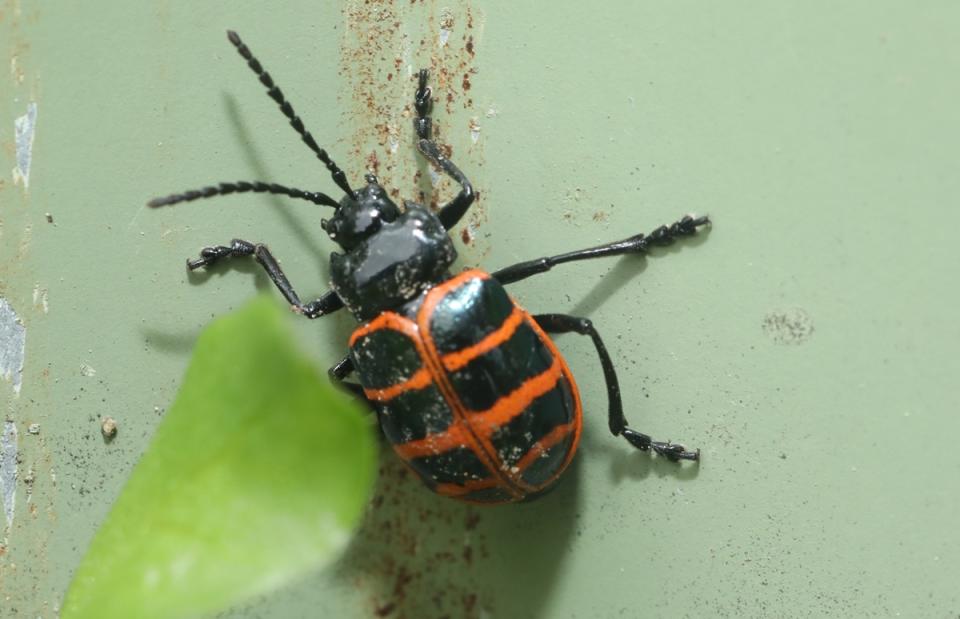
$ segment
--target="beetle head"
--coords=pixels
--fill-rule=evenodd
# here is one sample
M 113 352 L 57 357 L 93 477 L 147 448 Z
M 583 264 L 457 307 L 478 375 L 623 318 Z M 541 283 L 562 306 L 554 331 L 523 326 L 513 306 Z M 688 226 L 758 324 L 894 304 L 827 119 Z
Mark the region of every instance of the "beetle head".
M 377 233 L 383 224 L 397 219 L 402 214 L 372 173 L 366 175 L 367 184 L 354 192 L 354 196 L 346 195 L 342 198 L 333 219 L 321 221 L 321 226 L 333 240 L 346 250 L 351 250 L 364 240 Z

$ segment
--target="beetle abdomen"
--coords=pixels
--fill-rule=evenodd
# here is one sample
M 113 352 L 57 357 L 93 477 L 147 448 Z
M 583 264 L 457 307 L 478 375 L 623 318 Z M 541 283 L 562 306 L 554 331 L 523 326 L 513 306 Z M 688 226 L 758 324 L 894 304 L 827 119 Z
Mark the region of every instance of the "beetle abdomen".
M 503 502 L 527 499 L 549 488 L 573 458 L 582 425 L 578 390 L 561 355 L 528 313 L 514 304 L 499 283 L 480 271 L 468 271 L 428 291 L 414 321 L 393 313 L 384 313 L 352 334 L 350 346 L 366 395 L 377 406 L 382 428 L 399 455 L 438 493 L 474 502 Z

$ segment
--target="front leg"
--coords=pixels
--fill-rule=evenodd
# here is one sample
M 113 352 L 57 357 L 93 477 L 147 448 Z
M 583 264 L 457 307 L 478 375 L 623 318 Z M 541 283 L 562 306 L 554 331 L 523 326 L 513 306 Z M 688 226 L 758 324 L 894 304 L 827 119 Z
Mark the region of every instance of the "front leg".
M 228 246 L 211 246 L 203 248 L 198 259 L 187 261 L 187 268 L 192 271 L 202 267 L 208 267 L 223 259 L 251 256 L 263 267 L 266 273 L 296 313 L 300 314 L 312 319 L 317 318 L 341 309 L 345 304 L 334 291 L 329 291 L 313 302 L 304 305 L 283 272 L 279 264 L 265 245 L 234 238 Z
M 461 185 L 461 190 L 455 198 L 440 208 L 438 216 L 447 231 L 458 223 L 475 199 L 475 194 L 471 184 L 459 168 L 443 155 L 439 147 L 432 137 L 432 120 L 430 116 L 432 108 L 432 93 L 427 83 L 429 74 L 427 69 L 421 69 L 418 76 L 419 82 L 414 104 L 417 115 L 414 125 L 418 140 L 418 149 L 428 159 Z

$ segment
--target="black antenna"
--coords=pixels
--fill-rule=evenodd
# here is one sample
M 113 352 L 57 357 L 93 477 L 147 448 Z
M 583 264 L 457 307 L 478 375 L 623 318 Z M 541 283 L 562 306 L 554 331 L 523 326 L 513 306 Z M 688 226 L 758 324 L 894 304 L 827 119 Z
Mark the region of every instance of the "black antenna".
M 273 183 L 239 181 L 235 183 L 221 183 L 217 186 L 210 186 L 197 190 L 193 190 L 154 199 L 148 202 L 147 205 L 154 208 L 176 204 L 182 202 L 228 194 L 250 192 L 280 194 L 295 198 L 307 200 L 319 205 L 338 207 L 338 202 L 325 194 L 318 192 L 307 192 L 294 188 L 289 188 Z
M 260 81 L 268 90 L 267 94 L 278 104 L 282 112 L 289 120 L 290 124 L 298 133 L 301 137 L 303 142 L 310 148 L 325 165 L 330 172 L 335 183 L 347 194 L 353 198 L 357 197 L 351 188 L 344 173 L 329 157 L 325 150 L 319 147 L 310 133 L 305 128 L 301 119 L 295 113 L 289 102 L 285 100 L 283 93 L 274 83 L 272 78 L 240 38 L 235 31 L 227 30 L 228 38 L 237 49 L 240 55 L 246 60 L 248 65 L 257 75 Z

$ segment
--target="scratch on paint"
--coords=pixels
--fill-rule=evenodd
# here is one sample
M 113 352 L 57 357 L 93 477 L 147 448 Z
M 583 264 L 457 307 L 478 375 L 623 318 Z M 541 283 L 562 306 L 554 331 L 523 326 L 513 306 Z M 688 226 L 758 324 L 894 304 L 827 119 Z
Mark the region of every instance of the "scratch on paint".
M 0 434 L 0 495 L 2 499 L 7 529 L 12 525 L 14 514 L 17 477 L 17 430 L 14 422 L 8 420 L 4 422 L 2 434 Z
M 13 170 L 13 177 L 14 183 L 22 182 L 25 189 L 28 188 L 34 138 L 37 116 L 37 102 L 29 102 L 26 114 L 15 119 L 14 125 L 16 152 L 16 166 Z
M 25 352 L 25 327 L 11 306 L 4 298 L 0 298 L 0 376 L 11 383 L 15 396 L 19 396 Z

